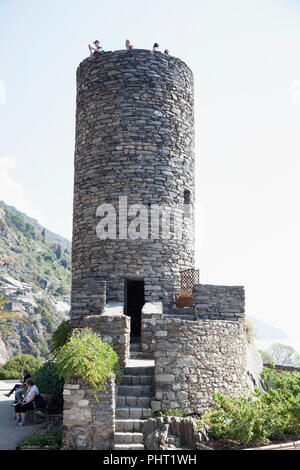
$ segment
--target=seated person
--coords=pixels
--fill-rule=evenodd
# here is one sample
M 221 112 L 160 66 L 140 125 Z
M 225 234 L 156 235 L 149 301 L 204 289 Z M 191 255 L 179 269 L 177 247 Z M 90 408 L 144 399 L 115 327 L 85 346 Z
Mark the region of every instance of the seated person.
M 30 378 L 26 380 L 26 384 L 28 388 L 28 390 L 26 396 L 21 403 L 18 403 L 15 407 L 15 412 L 16 414 L 14 423 L 19 425 L 20 426 L 24 426 L 25 424 L 25 415 L 26 411 L 35 409 L 34 402 L 34 401 L 39 395 L 39 391 L 33 380 Z
M 92 43 L 96 46 L 94 47 L 92 47 L 89 43 L 88 47 L 89 47 L 90 54 L 92 57 L 92 54 L 103 53 L 104 51 L 102 47 L 101 45 L 100 47 L 100 42 L 101 41 L 97 40 Z M 93 51 L 95 52 L 92 52 Z
M 5 394 L 6 397 L 10 397 L 11 394 L 15 392 L 15 403 L 20 403 L 22 400 L 22 395 L 24 391 L 25 383 L 27 379 L 31 378 L 31 376 L 26 368 L 25 367 L 22 371 L 23 379 L 21 379 L 20 384 L 16 384 L 12 389 L 11 391 Z
M 127 39 L 125 43 L 125 47 L 127 50 L 128 51 L 132 50 L 133 48 L 133 46 L 129 40 Z

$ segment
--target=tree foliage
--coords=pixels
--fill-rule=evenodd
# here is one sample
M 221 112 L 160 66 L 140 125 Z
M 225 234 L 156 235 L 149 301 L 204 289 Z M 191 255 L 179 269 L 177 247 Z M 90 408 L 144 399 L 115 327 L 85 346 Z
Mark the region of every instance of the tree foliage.
M 51 349 L 51 353 L 55 356 L 61 347 L 65 345 L 70 338 L 71 336 L 71 327 L 70 320 L 66 320 L 60 323 L 60 324 L 55 331 L 54 331 L 50 340 Z
M 0 371 L 0 379 L 4 380 L 15 379 L 20 379 L 22 376 L 22 371 L 25 367 L 32 376 L 36 371 L 42 364 L 41 360 L 31 355 L 27 354 L 22 355 L 18 356 L 7 361 L 6 363 Z
M 300 366 L 300 355 L 295 349 L 290 346 L 278 343 L 275 343 L 265 352 L 272 360 L 275 364 L 286 365 L 296 366 Z

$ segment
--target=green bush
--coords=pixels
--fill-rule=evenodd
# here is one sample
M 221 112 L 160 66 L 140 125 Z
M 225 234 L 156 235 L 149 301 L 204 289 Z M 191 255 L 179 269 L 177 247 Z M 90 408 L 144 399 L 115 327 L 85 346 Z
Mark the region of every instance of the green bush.
M 42 364 L 41 360 L 31 355 L 27 354 L 23 354 L 7 361 L 6 363 L 0 371 L 0 379 L 4 380 L 15 379 L 20 379 L 22 376 L 22 371 L 25 367 L 29 371 L 32 376 L 35 372 Z
M 270 369 L 264 369 L 263 378 L 267 391 L 264 393 L 258 390 L 248 398 L 231 398 L 218 394 L 214 394 L 214 411 L 204 414 L 202 419 L 209 427 L 210 432 L 212 436 L 218 439 L 229 439 L 244 444 L 260 442 L 268 442 L 269 439 L 279 439 L 292 434 L 297 435 L 300 431 L 300 374 L 296 372 L 294 373 L 283 373 L 279 374 Z
M 83 378 L 85 382 L 93 386 L 95 398 L 97 399 L 97 391 L 106 390 L 107 380 L 111 374 L 116 374 L 117 380 L 119 380 L 121 373 L 117 354 L 109 344 L 103 341 L 101 337 L 88 328 L 80 330 L 78 329 L 73 330 L 72 334 L 68 342 L 60 348 L 56 355 L 56 363 L 58 370 L 59 376 L 63 378 L 67 381 L 73 376 L 79 376 Z
M 66 320 L 66 321 L 61 322 L 59 326 L 57 328 L 53 333 L 50 340 L 51 352 L 51 353 L 55 355 L 60 348 L 65 345 L 68 340 L 70 339 L 71 333 L 71 327 L 70 320 Z
M 64 381 L 58 374 L 57 368 L 54 362 L 48 361 L 41 366 L 35 373 L 33 378 L 40 392 L 40 393 L 51 394 L 52 396 L 52 403 L 50 403 L 61 410 L 63 406 L 63 393 Z

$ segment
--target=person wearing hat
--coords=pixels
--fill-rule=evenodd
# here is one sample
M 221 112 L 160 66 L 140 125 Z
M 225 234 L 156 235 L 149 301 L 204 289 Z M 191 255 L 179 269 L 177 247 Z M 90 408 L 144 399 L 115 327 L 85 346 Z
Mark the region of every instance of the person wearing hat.
M 92 54 L 99 53 L 103 53 L 104 51 L 102 47 L 101 45 L 100 47 L 100 41 L 98 40 L 96 40 L 92 43 L 96 46 L 94 47 L 92 47 L 89 43 L 88 47 L 89 47 L 90 54 L 92 57 Z M 93 51 L 95 52 L 92 52 Z

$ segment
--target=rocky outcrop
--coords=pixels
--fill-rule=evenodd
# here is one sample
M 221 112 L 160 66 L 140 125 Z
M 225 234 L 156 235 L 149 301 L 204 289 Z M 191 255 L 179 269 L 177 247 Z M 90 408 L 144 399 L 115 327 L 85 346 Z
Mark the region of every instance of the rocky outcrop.
M 0 366 L 3 366 L 6 362 L 7 361 L 9 356 L 9 352 L 7 344 L 3 339 L 1 331 L 0 332 Z
M 153 418 L 145 421 L 143 429 L 144 435 L 144 441 L 145 449 L 150 450 L 174 450 L 183 446 L 191 449 L 195 447 L 196 429 L 196 420 L 190 417 L 184 418 L 173 416 L 166 416 L 168 417 Z

